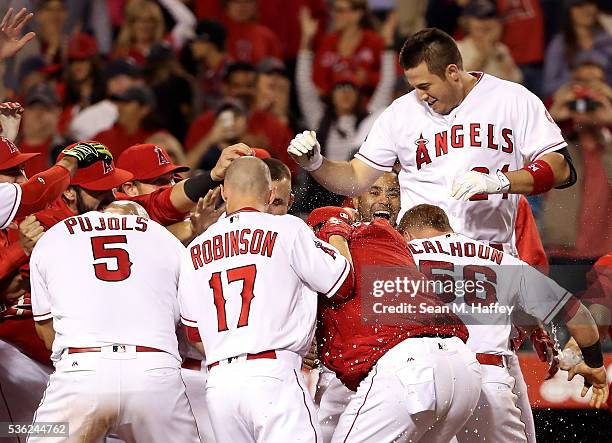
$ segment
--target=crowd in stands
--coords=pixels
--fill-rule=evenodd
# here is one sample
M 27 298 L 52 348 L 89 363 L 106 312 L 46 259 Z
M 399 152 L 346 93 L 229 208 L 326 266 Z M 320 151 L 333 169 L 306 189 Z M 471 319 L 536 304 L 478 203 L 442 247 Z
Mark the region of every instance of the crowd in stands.
M 18 55 L 0 66 L 2 100 L 23 103 L 25 110 L 16 143 L 22 152 L 43 154 L 27 164 L 28 177 L 49 167 L 63 147 L 77 140 L 96 140 L 108 146 L 116 158 L 128 147 L 142 142 L 162 145 L 177 164 L 187 164 L 193 171 L 212 169 L 223 149 L 237 142 L 264 149 L 291 167 L 297 200 L 292 211 L 303 214 L 315 207 L 343 201 L 308 178 L 287 155 L 286 149 L 294 134 L 305 129 L 316 130 L 325 156 L 333 160 L 351 159 L 379 113 L 397 97 L 409 91 L 396 57 L 405 37 L 426 26 L 440 27 L 458 40 L 466 70 L 481 71 L 522 84 L 545 101 L 551 115 L 562 128 L 578 173 L 578 183 L 568 190 L 530 200 L 547 250 L 553 258 L 592 260 L 612 250 L 612 12 L 612 2 L 602 0 L 130 0 L 0 0 L 0 14 L 9 6 L 34 11 L 34 18 L 28 27 L 37 34 Z

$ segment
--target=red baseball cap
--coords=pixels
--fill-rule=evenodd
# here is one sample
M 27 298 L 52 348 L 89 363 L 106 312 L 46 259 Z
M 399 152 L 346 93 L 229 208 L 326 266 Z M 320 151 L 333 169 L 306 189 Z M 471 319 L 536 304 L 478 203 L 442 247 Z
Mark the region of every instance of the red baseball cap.
M 271 158 L 272 157 L 270 153 L 265 149 L 261 148 L 251 148 L 252 151 L 254 156 L 261 159 L 267 158 Z
M 151 144 L 138 144 L 128 148 L 121 153 L 117 161 L 117 166 L 130 172 L 135 180 L 147 180 L 159 177 L 168 173 L 177 173 L 189 171 L 190 167 L 174 164 L 168 155 L 165 149 L 157 145 Z
M 87 167 L 78 169 L 72 178 L 70 184 L 81 187 L 88 190 L 99 191 L 111 190 L 120 186 L 126 182 L 133 179 L 133 175 L 129 172 L 123 169 L 115 168 L 114 162 L 108 163 L 102 161 L 98 161 Z M 100 144 L 99 142 L 93 141 L 88 141 L 84 142 L 80 142 L 70 145 L 65 149 L 69 149 L 81 143 L 94 144 Z M 64 157 L 63 152 L 58 158 L 58 160 Z
M 362 86 L 361 83 L 355 74 L 347 70 L 343 70 L 333 74 L 332 81 L 333 87 L 341 85 L 351 85 L 355 88 L 358 89 Z
M 67 54 L 69 60 L 80 60 L 95 56 L 98 52 L 96 39 L 88 34 L 79 33 L 72 36 L 69 40 Z
M 41 154 L 39 153 L 21 153 L 15 144 L 10 140 L 0 136 L 0 170 L 5 170 L 10 169 L 28 161 L 29 160 Z

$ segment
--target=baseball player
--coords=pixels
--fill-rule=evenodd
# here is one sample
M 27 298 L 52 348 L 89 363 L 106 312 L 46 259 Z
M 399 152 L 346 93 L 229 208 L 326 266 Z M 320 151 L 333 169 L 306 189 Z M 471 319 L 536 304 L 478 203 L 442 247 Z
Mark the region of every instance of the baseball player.
M 30 262 L 33 312 L 37 331 L 51 351 L 55 369 L 34 418 L 34 425 L 41 422 L 69 422 L 70 441 L 101 441 L 108 432 L 115 432 L 122 440 L 140 442 L 199 441 L 194 419 L 189 406 L 180 374 L 180 360 L 175 330 L 179 319 L 177 293 L 182 246 L 166 229 L 149 219 L 134 215 L 106 214 L 92 211 L 67 219 L 48 230 L 35 246 Z M 29 442 L 45 441 L 45 438 L 30 436 Z M 71 257 L 68 262 L 61 257 Z
M 405 241 L 384 217 L 351 226 L 351 216 L 344 208 L 324 207 L 312 212 L 307 221 L 321 239 L 326 240 L 348 255 L 353 263 L 355 278 L 346 282 L 336 296 L 341 300 L 333 304 L 323 302 L 320 310 L 319 355 L 325 365 L 332 370 L 347 387 L 355 392 L 341 416 L 332 437 L 331 442 L 352 441 L 449 441 L 468 419 L 477 402 L 480 391 L 480 367 L 471 351 L 466 347 L 467 329 L 452 312 L 444 312 L 435 296 L 419 289 L 404 298 L 422 310 L 398 317 L 398 321 L 380 316 L 366 318 L 368 302 L 374 297 L 371 277 L 377 280 L 396 280 L 392 274 L 418 282 L 423 276 L 416 270 Z M 398 301 L 398 295 L 394 292 L 391 299 Z
M 222 190 L 228 214 L 190 244 L 183 259 L 179 289 L 182 321 L 190 330 L 190 336 L 205 354 L 209 372 L 206 389 L 206 400 L 216 438 L 218 442 L 279 441 L 318 441 L 320 433 L 313 405 L 301 373 L 302 358 L 310 348 L 313 339 L 317 304 L 317 291 L 330 298 L 349 274 L 350 264 L 334 248 L 316 239 L 304 222 L 290 215 L 278 216 L 264 213 L 272 198 L 269 168 L 259 159 L 246 157 L 234 161 L 228 168 Z
M 441 282 L 454 282 L 445 290 L 439 289 L 439 295 L 446 303 L 450 304 L 471 331 L 468 344 L 482 366 L 483 384 L 478 406 L 462 431 L 457 434 L 458 441 L 528 441 L 513 391 L 514 380 L 508 372 L 506 358 L 510 355 L 509 342 L 512 320 L 510 308 L 519 307 L 525 312 L 545 323 L 563 320 L 585 354 L 589 355 L 588 361 L 577 366 L 571 375 L 580 374 L 594 387 L 590 405 L 598 408 L 605 403 L 608 395 L 605 370 L 596 326 L 587 309 L 565 289 L 518 259 L 453 231 L 446 215 L 440 207 L 423 204 L 412 208 L 405 213 L 400 223 L 399 230 L 409 242 L 409 249 L 420 270 L 431 279 Z M 584 389 L 581 396 L 587 395 Z
M 384 171 L 390 171 L 398 159 L 401 166 L 400 175 L 402 213 L 417 204 L 428 203 L 443 207 L 456 230 L 471 238 L 497 245 L 507 252 L 516 254 L 513 238 L 519 194 L 542 194 L 552 189 L 569 186 L 575 182 L 575 173 L 560 130 L 548 113 L 540 100 L 521 85 L 501 80 L 488 74 L 463 71 L 461 56 L 454 40 L 442 31 L 435 29 L 424 29 L 411 36 L 405 43 L 400 55 L 400 61 L 408 81 L 415 90 L 394 101 L 377 119 L 366 140 L 351 162 L 334 162 L 323 158 L 314 132 L 307 131 L 295 137 L 287 150 L 293 158 L 327 189 L 340 194 L 352 196 L 361 195 Z M 525 395 L 521 394 L 524 412 L 523 420 L 528 422 L 529 432 L 534 432 L 533 418 Z M 517 359 L 513 357 L 511 368 L 516 378 L 522 380 Z
M 31 312 L 26 280 L 19 272 L 19 267 L 28 261 L 33 245 L 43 232 L 28 217 L 21 225 L 19 236 L 12 230 L 4 229 L 13 221 L 13 217 L 19 218 L 41 209 L 60 195 L 68 185 L 71 176 L 79 167 L 83 168 L 111 154 L 84 146 L 65 152 L 65 157 L 51 168 L 27 180 L 23 170 L 23 164 L 38 154 L 24 154 L 8 139 L 0 137 L 0 216 L 3 220 L 0 236 L 0 389 L 3 394 L 0 403 L 0 422 L 30 421 L 47 382 L 50 370 L 43 362 L 48 360 L 48 354 L 40 345 L 27 355 L 22 352 L 26 347 L 20 346 L 31 339 L 38 342 L 31 323 Z M 31 357 L 40 356 L 39 362 Z

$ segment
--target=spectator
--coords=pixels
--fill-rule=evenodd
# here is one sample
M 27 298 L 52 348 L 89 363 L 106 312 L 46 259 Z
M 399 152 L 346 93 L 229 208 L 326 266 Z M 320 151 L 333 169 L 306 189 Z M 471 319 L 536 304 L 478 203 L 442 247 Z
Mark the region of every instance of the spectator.
M 75 32 L 87 32 L 94 36 L 96 41 L 97 46 L 100 50 L 100 54 L 106 55 L 110 53 L 112 48 L 112 38 L 113 38 L 110 14 L 107 0 L 91 0 L 87 1 L 79 0 L 66 0 L 68 15 L 66 26 L 67 33 L 71 35 Z
M 234 63 L 228 67 L 224 80 L 222 90 L 225 97 L 239 100 L 247 112 L 247 128 L 245 136 L 240 140 L 252 146 L 265 148 L 269 150 L 271 155 L 298 170 L 297 166 L 287 153 L 287 147 L 291 139 L 292 134 L 290 130 L 285 124 L 272 114 L 255 108 L 256 102 L 258 72 L 252 65 L 244 63 Z M 188 151 L 195 149 L 209 137 L 214 126 L 222 122 L 216 122 L 215 113 L 208 111 L 199 116 L 192 122 L 185 141 L 185 147 Z
M 147 57 L 146 72 L 146 82 L 153 89 L 156 99 L 158 115 L 164 127 L 168 128 L 173 135 L 179 139 L 184 139 L 188 128 L 188 123 L 192 114 L 194 95 L 192 84 L 193 80 L 187 75 L 173 53 L 172 48 L 168 43 L 156 43 L 152 47 Z
M 544 71 L 544 96 L 551 96 L 564 84 L 571 80 L 571 68 L 579 56 L 592 54 L 604 60 L 606 65 L 604 70 L 608 83 L 612 83 L 612 36 L 606 32 L 598 21 L 598 8 L 594 0 L 565 0 L 565 20 L 563 31 L 554 37 L 546 51 Z
M 300 12 L 306 7 L 319 23 L 319 31 L 317 37 L 322 36 L 322 32 L 326 29 L 327 21 L 327 9 L 325 4 L 325 0 L 258 0 L 258 14 L 259 22 L 273 31 L 276 35 L 281 45 L 282 53 L 282 58 L 290 67 L 294 65 L 300 46 L 301 37 L 300 16 Z
M 385 50 L 382 54 L 382 69 L 379 83 L 367 106 L 364 106 L 362 86 L 358 78 L 351 71 L 337 72 L 333 79 L 331 93 L 327 104 L 319 98 L 312 77 L 313 54 L 309 49 L 309 41 L 316 31 L 316 23 L 309 19 L 308 15 L 303 15 L 302 49 L 298 56 L 296 75 L 297 92 L 302 113 L 307 127 L 316 130 L 323 154 L 332 161 L 349 161 L 360 145 L 359 134 L 369 131 L 373 122 L 370 114 L 376 115 L 390 104 L 395 84 L 396 54 L 393 50 Z M 305 193 L 301 194 L 298 205 L 301 211 L 308 212 L 317 207 L 340 204 L 343 198 L 327 191 L 311 178 L 307 176 Z M 390 14 L 382 29 L 381 33 L 386 44 L 390 46 L 393 40 L 397 21 L 396 14 Z
M 315 56 L 313 76 L 315 83 L 324 96 L 332 90 L 334 73 L 350 70 L 356 75 L 360 83 L 364 85 L 364 92 L 367 97 L 371 95 L 379 80 L 381 54 L 385 46 L 383 39 L 375 32 L 371 30 L 370 15 L 367 0 L 334 0 L 334 31 L 325 36 Z
M 271 30 L 255 21 L 257 12 L 257 4 L 256 0 L 227 0 L 225 3 L 225 11 L 226 17 L 224 21 L 228 34 L 227 49 L 230 56 L 235 60 L 256 64 L 263 59 L 267 57 L 275 57 L 279 58 L 282 56 L 280 43 L 275 35 Z
M 519 83 L 522 81 L 522 74 L 514 62 L 508 48 L 500 40 L 502 33 L 502 24 L 498 18 L 495 4 L 487 0 L 477 0 L 469 3 L 463 11 L 463 15 L 466 19 L 466 37 L 457 44 L 463 58 L 464 67 L 466 71 L 477 71 L 487 73 L 503 79 Z
M 398 16 L 398 30 L 400 35 L 406 38 L 416 32 L 426 27 L 425 15 L 427 8 L 428 0 L 414 0 L 410 2 L 397 2 L 396 9 Z
M 256 108 L 269 113 L 275 116 L 285 124 L 293 128 L 297 127 L 296 118 L 291 112 L 290 107 L 290 82 L 287 76 L 287 70 L 286 66 L 281 60 L 273 58 L 268 58 L 261 61 L 257 67 L 258 75 Z
M 115 56 L 123 57 L 128 56 L 134 58 L 136 62 L 142 65 L 152 45 L 163 40 L 165 35 L 165 26 L 161 8 L 158 4 L 150 0 L 130 0 L 125 7 L 125 20 L 120 30 L 116 41 Z
M 188 152 L 186 159 L 186 164 L 193 170 L 197 169 L 204 170 L 211 170 L 216 163 L 224 149 L 233 144 L 243 141 L 247 131 L 247 111 L 240 101 L 233 99 L 227 99 L 221 103 L 214 113 L 214 125 L 207 135 L 201 139 L 193 149 Z
M 24 111 L 19 134 L 16 143 L 23 153 L 32 153 L 41 154 L 27 162 L 25 169 L 27 176 L 32 176 L 50 167 L 54 161 L 53 148 L 64 141 L 60 135 L 58 129 L 62 109 L 60 100 L 54 88 L 47 84 L 41 83 L 29 90 L 24 101 Z
M 118 112 L 116 104 L 109 97 L 122 94 L 130 87 L 143 84 L 143 72 L 135 63 L 133 59 L 129 58 L 122 58 L 110 62 L 105 71 L 106 95 L 107 98 L 81 111 L 74 116 L 70 124 L 69 132 L 74 139 L 81 140 L 85 140 L 92 139 L 96 134 L 112 127 L 118 118 Z
M 16 101 L 22 102 L 27 92 L 35 85 L 45 82 L 46 78 L 47 63 L 45 61 L 41 56 L 33 55 L 33 56 L 23 59 L 19 67 L 17 78 L 18 89 L 16 91 Z
M 542 78 L 545 40 L 544 29 L 544 15 L 539 0 L 525 0 L 521 1 L 503 0 L 497 0 L 498 14 L 503 24 L 502 42 L 509 48 L 512 58 L 523 74 L 523 85 L 538 96 L 542 96 Z
M 98 57 L 96 40 L 91 36 L 84 34 L 75 34 L 69 41 L 67 54 L 68 62 L 65 72 L 65 85 L 64 108 L 60 124 L 60 132 L 66 133 L 72 119 L 80 111 L 104 98 L 104 83 L 101 69 L 101 63 Z
M 543 218 L 543 240 L 551 255 L 583 259 L 594 259 L 612 250 L 612 135 L 610 131 L 612 124 L 612 89 L 606 79 L 603 64 L 595 58 L 583 56 L 578 65 L 572 72 L 572 81 L 562 86 L 555 95 L 550 110 L 551 116 L 565 128 L 568 149 L 573 159 L 578 179 L 576 185 L 561 192 L 553 192 L 548 194 L 544 203 Z
M 63 0 L 42 0 L 38 2 L 33 21 L 33 27 L 36 32 L 36 37 L 22 50 L 17 53 L 12 62 L 14 67 L 17 68 L 21 66 L 24 60 L 36 56 L 41 56 L 47 65 L 55 65 L 59 68 L 63 60 L 64 56 L 63 50 L 66 45 L 65 37 L 63 30 L 66 21 L 67 13 L 65 5 Z M 15 90 L 19 90 L 19 84 L 16 83 L 16 73 L 11 72 L 9 76 L 9 86 Z
M 114 157 L 118 157 L 124 150 L 133 145 L 144 143 L 147 138 L 159 131 L 160 126 L 156 118 L 155 110 L 156 106 L 155 96 L 152 90 L 148 86 L 141 85 L 139 86 L 132 86 L 123 93 L 115 95 L 111 98 L 117 104 L 118 117 L 116 123 L 109 129 L 95 135 L 94 139 L 108 147 Z
M 458 28 L 459 20 L 463 8 L 468 4 L 470 0 L 428 0 L 426 15 L 427 26 L 439 28 L 455 38 L 459 37 L 458 35 Z
M 199 89 L 201 105 L 201 110 L 207 110 L 214 109 L 219 105 L 223 98 L 221 91 L 222 81 L 229 62 L 229 58 L 225 50 L 226 44 L 227 34 L 225 29 L 221 23 L 211 20 L 201 20 L 196 28 L 196 37 L 191 43 L 190 47 L 192 56 L 198 64 L 197 69 L 197 77 Z

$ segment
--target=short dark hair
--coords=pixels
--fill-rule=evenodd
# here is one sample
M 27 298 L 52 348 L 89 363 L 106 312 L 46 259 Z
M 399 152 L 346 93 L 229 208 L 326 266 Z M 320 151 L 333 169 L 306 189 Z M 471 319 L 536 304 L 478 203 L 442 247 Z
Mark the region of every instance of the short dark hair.
M 463 70 L 463 63 L 462 58 L 456 43 L 452 37 L 443 31 L 436 28 L 426 28 L 414 34 L 405 41 L 400 53 L 400 64 L 404 70 L 413 68 L 424 62 L 425 62 L 430 72 L 442 78 L 445 77 L 446 68 L 453 63 Z
M 229 65 L 226 69 L 223 76 L 223 81 L 227 82 L 235 72 L 252 72 L 257 74 L 257 70 L 253 64 L 245 62 L 234 62 Z
M 286 164 L 279 160 L 274 158 L 265 158 L 261 160 L 263 160 L 269 168 L 271 176 L 272 181 L 279 181 L 285 179 L 289 180 L 291 183 L 291 174 L 290 170 Z
M 409 209 L 403 216 L 398 226 L 398 231 L 403 234 L 407 231 L 415 229 L 419 230 L 426 228 L 432 228 L 442 232 L 448 231 L 452 231 L 448 217 L 444 210 L 438 206 L 426 204 L 420 204 Z

